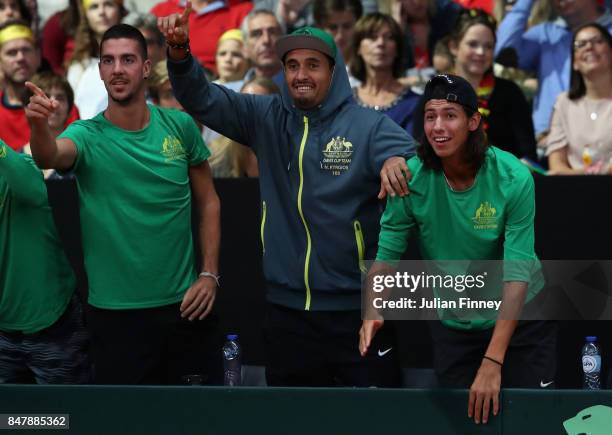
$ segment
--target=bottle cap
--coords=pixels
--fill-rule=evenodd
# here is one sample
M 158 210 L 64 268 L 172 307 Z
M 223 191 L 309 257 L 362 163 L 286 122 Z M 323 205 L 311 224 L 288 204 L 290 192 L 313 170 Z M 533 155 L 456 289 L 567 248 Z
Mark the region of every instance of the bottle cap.
M 234 341 L 238 339 L 238 334 L 228 334 L 227 336 L 227 340 Z
M 597 341 L 597 336 L 586 336 L 586 341 L 589 342 L 593 342 Z

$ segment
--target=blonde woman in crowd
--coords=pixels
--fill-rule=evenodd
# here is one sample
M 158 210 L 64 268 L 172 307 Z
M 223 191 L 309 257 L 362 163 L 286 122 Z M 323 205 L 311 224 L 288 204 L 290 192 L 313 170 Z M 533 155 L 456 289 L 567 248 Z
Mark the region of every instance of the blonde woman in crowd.
M 243 79 L 248 67 L 248 63 L 245 56 L 244 49 L 244 38 L 241 30 L 237 29 L 232 29 L 225 32 L 218 41 L 215 60 L 218 74 L 218 79 L 214 82 L 220 84 L 233 90 L 238 91 L 243 83 Z
M 609 132 L 612 121 L 612 37 L 606 28 L 596 23 L 580 26 L 574 34 L 571 52 L 571 67 L 570 90 L 561 94 L 557 99 L 547 143 L 547 151 L 550 175 L 605 174 L 612 174 L 612 137 Z
M 75 103 L 79 108 L 82 119 L 90 119 L 106 108 L 108 104 L 107 93 L 98 71 L 99 55 L 99 43 L 105 31 L 114 25 L 120 23 L 127 12 L 123 6 L 123 0 L 83 0 L 80 4 L 81 10 L 81 20 L 75 37 L 76 43 L 73 55 L 67 73 L 68 80 L 74 91 L 75 97 Z

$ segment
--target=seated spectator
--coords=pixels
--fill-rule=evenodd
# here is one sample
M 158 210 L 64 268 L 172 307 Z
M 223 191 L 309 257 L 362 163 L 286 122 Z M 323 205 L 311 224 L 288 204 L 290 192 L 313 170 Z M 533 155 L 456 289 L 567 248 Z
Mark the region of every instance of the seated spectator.
M 69 0 L 69 6 L 65 9 L 52 15 L 43 27 L 41 44 L 42 48 L 42 56 L 49 64 L 54 71 L 59 74 L 65 74 L 74 50 L 75 42 L 75 34 L 79 24 L 80 18 L 78 0 Z
M 214 178 L 255 177 L 259 176 L 256 154 L 251 149 L 224 136 L 220 136 L 208 143 L 211 154 L 209 161 Z M 278 86 L 270 79 L 263 77 L 257 77 L 243 84 L 241 89 L 241 93 L 256 95 L 271 95 L 280 93 Z
M 379 13 L 373 13 L 363 17 L 357 22 L 353 42 L 355 54 L 350 68 L 353 76 L 363 83 L 358 87 L 353 88 L 354 96 L 358 104 L 382 112 L 388 116 L 408 132 L 412 134 L 413 115 L 420 97 L 397 80 L 403 74 L 403 42 L 401 29 L 391 16 Z
M 158 62 L 166 60 L 166 47 L 164 35 L 159 30 L 157 26 L 157 18 L 150 14 L 144 14 L 136 17 L 133 26 L 139 29 L 145 38 L 147 45 L 147 52 L 148 58 L 151 62 L 153 68 Z
M 107 29 L 120 22 L 127 12 L 123 7 L 122 0 L 83 0 L 80 23 L 76 35 L 76 43 L 73 55 L 67 74 L 68 81 L 73 89 L 75 97 L 75 102 L 79 109 L 82 119 L 89 119 L 106 109 L 108 104 L 107 93 L 99 73 L 99 42 Z
M 30 11 L 25 2 L 25 0 L 0 0 L 0 25 L 12 20 L 21 20 L 31 24 L 32 19 Z
M 29 140 L 29 127 L 25 115 L 23 102 L 25 101 L 28 92 L 24 82 L 31 79 L 36 72 L 40 64 L 40 57 L 38 48 L 36 44 L 34 34 L 25 21 L 9 21 L 0 27 L 0 70 L 5 79 L 5 84 L 0 95 L 0 136 L 12 149 L 20 151 Z
M 500 24 L 497 34 L 498 38 L 495 52 L 497 56 L 501 50 L 507 47 L 513 47 L 518 55 L 518 68 L 537 74 L 538 88 L 533 105 L 533 121 L 536 134 L 540 145 L 546 144 L 545 137 L 549 129 L 554 103 L 560 93 L 567 90 L 569 86 L 569 58 L 573 30 L 586 23 L 597 21 L 609 30 L 612 29 L 612 15 L 602 9 L 598 0 L 574 0 L 570 1 L 554 0 L 552 2 L 560 16 L 560 20 L 542 22 L 528 29 L 528 21 L 533 8 L 537 5 L 537 0 L 518 0 Z
M 350 73 L 349 65 L 353 58 L 354 52 L 352 41 L 356 22 L 360 19 L 363 13 L 362 5 L 360 0 L 314 0 L 313 5 L 313 13 L 316 26 L 322 28 L 333 36 L 337 47 L 341 50 L 349 76 L 349 81 L 352 88 L 361 84 Z
M 455 58 L 454 73 L 466 79 L 477 92 L 480 112 L 482 116 L 482 122 L 490 144 L 513 154 L 519 158 L 527 157 L 536 160 L 536 141 L 528 104 L 521 90 L 514 82 L 496 77 L 492 69 L 495 44 L 495 21 L 493 17 L 479 10 L 472 9 L 463 11 L 450 38 L 450 48 Z
M 26 5 L 24 0 L 0 0 L 0 26 L 7 22 L 11 21 L 20 20 L 32 28 L 32 18 L 29 9 Z M 4 77 L 0 71 L 0 86 L 4 81 Z
M 248 67 L 248 63 L 245 57 L 244 48 L 244 41 L 242 32 L 238 29 L 232 29 L 225 32 L 219 40 L 216 53 L 216 62 L 218 74 L 218 78 L 215 83 L 221 84 L 237 92 L 242 87 L 244 77 Z
M 0 93 L 0 137 L 14 150 L 20 151 L 30 141 L 30 128 L 25 115 L 24 104 L 30 94 L 24 83 L 32 79 L 40 64 L 40 51 L 35 41 L 33 31 L 22 21 L 10 21 L 0 27 L 0 71 L 6 78 L 6 84 Z M 77 109 L 72 107 L 65 126 L 79 117 Z
M 274 12 L 278 20 L 285 29 L 289 33 L 298 28 L 305 26 L 310 26 L 314 24 L 313 13 L 313 0 L 254 0 L 254 7 L 257 9 L 266 9 Z
M 612 173 L 611 159 L 612 155 L 612 137 L 609 130 L 612 125 L 612 37 L 606 28 L 596 23 L 590 23 L 578 28 L 574 36 L 571 50 L 572 62 L 569 92 L 560 94 L 556 103 L 548 141 L 547 153 L 549 161 L 550 174 L 561 175 Z
M 380 12 L 390 14 L 400 25 L 403 31 L 406 44 L 406 67 L 412 70 L 414 79 L 419 82 L 423 79 L 418 76 L 418 70 L 431 67 L 433 52 L 436 42 L 451 31 L 461 7 L 450 0 L 391 0 L 390 5 L 385 7 L 380 7 Z
M 193 11 L 189 17 L 190 41 L 190 48 L 192 53 L 206 69 L 216 73 L 215 54 L 218 40 L 225 31 L 239 27 L 245 17 L 251 10 L 253 6 L 251 2 L 244 2 L 235 4 L 221 0 L 192 0 Z M 166 0 L 160 2 L 151 9 L 150 13 L 158 17 L 162 17 L 183 12 L 187 4 L 187 0 Z
M 449 46 L 450 38 L 446 37 L 439 40 L 434 47 L 434 51 L 432 61 L 432 65 L 437 75 L 438 74 L 444 74 L 449 73 L 452 71 L 454 63 L 454 59 L 453 55 L 450 50 Z
M 79 118 L 73 114 L 74 106 L 74 95 L 71 87 L 67 80 L 62 76 L 52 72 L 42 72 L 32 77 L 31 82 L 43 90 L 50 99 L 57 102 L 57 107 L 53 113 L 49 117 L 48 122 L 52 135 L 55 137 L 59 136 L 69 124 Z M 44 178 L 59 177 L 54 170 L 43 170 Z M 24 148 L 24 152 L 31 155 L 29 143 Z M 28 92 L 27 101 L 30 97 L 32 92 Z
M 246 55 L 251 65 L 245 76 L 245 82 L 257 77 L 266 77 L 271 79 L 281 72 L 281 63 L 274 49 L 274 46 L 278 38 L 284 34 L 283 28 L 272 11 L 264 9 L 254 9 L 244 19 L 241 27 L 246 43 Z

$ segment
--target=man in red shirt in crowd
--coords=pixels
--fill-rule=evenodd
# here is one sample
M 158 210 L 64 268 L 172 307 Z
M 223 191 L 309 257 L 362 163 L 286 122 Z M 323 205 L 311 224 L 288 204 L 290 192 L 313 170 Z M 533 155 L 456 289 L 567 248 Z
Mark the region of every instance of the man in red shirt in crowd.
M 235 28 L 239 28 L 244 18 L 252 9 L 252 2 L 239 2 L 235 0 L 192 0 L 192 6 L 194 11 L 189 17 L 190 39 L 190 46 L 192 53 L 204 67 L 216 74 L 215 55 L 218 40 L 225 31 Z M 186 0 L 165 0 L 152 7 L 150 13 L 158 17 L 164 17 L 176 13 L 182 13 L 186 5 Z
M 0 136 L 13 150 L 20 151 L 30 140 L 30 130 L 26 117 L 23 103 L 29 96 L 29 92 L 24 83 L 32 78 L 40 65 L 40 51 L 35 41 L 32 31 L 23 21 L 9 21 L 0 27 L 0 69 L 6 82 L 0 93 Z M 78 113 L 74 107 L 67 120 L 67 124 L 78 118 Z

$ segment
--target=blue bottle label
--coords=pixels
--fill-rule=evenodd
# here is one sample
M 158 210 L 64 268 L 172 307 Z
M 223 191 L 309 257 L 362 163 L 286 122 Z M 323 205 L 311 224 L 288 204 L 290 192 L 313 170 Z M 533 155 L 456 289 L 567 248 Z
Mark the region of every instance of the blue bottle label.
M 582 361 L 583 369 L 584 373 L 599 373 L 601 368 L 601 356 L 597 355 L 586 355 L 582 357 Z

